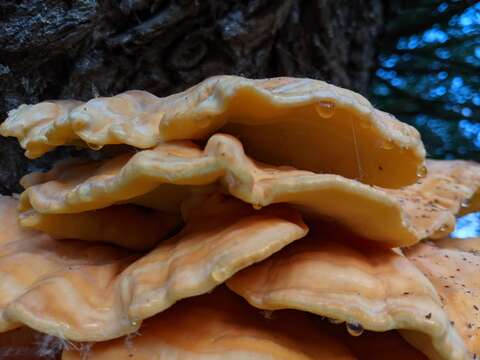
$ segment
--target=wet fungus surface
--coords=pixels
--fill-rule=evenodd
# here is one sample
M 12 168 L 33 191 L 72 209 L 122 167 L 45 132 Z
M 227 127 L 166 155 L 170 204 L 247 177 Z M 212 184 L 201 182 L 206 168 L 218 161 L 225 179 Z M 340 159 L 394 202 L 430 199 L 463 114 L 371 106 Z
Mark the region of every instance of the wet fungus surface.
M 350 360 L 411 359 L 458 360 L 475 359 L 480 354 L 479 239 L 460 240 L 447 237 L 455 228 L 456 216 L 479 210 L 480 165 L 473 162 L 427 160 L 418 131 L 375 108 L 361 95 L 317 80 L 290 78 L 252 80 L 235 76 L 215 76 L 181 93 L 161 98 L 144 91 L 133 91 L 83 102 L 74 100 L 46 101 L 13 109 L 0 127 L 1 135 L 16 137 L 30 159 L 61 146 L 91 147 L 92 152 L 114 145 L 118 147 L 102 160 L 68 159 L 57 164 L 48 172 L 33 172 L 22 178 L 23 193 L 16 197 L 0 197 L 0 354 L 15 359 L 33 358 L 114 360 L 123 359 L 323 359 Z

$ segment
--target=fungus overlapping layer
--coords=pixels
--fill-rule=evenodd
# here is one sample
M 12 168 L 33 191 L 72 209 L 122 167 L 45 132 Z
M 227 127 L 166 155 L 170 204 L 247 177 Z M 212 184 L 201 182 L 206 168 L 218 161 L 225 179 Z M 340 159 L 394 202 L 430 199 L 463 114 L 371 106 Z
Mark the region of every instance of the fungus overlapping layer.
M 164 98 L 158 98 L 144 91 L 130 91 L 113 97 L 92 99 L 86 103 L 71 101 L 49 101 L 34 105 L 23 105 L 12 111 L 0 128 L 2 136 L 16 136 L 30 158 L 37 157 L 59 145 L 83 142 L 95 148 L 110 144 L 127 144 L 144 149 L 153 147 L 162 141 L 205 139 L 215 132 L 227 132 L 240 138 L 248 153 L 257 159 L 275 165 L 287 165 L 306 170 L 337 174 L 350 178 L 360 178 L 363 182 L 388 187 L 398 187 L 414 182 L 423 165 L 425 151 L 418 132 L 412 127 L 397 120 L 390 115 L 375 109 L 367 100 L 358 94 L 317 80 L 288 78 L 253 80 L 232 76 L 220 76 L 210 78 L 183 92 Z
M 160 241 L 166 238 L 182 225 L 182 220 L 180 216 L 128 205 L 120 205 L 74 214 L 43 214 L 32 210 L 21 213 L 19 217 L 20 224 L 24 227 L 43 232 L 56 239 L 75 239 L 111 243 L 135 250 L 149 250 Z
M 316 80 L 287 78 L 253 80 L 232 76 L 217 76 L 182 92 L 162 99 L 143 91 L 131 91 L 112 97 L 87 101 L 48 101 L 35 105 L 21 105 L 0 127 L 1 135 L 17 137 L 31 159 L 62 145 L 88 146 L 96 150 L 108 145 L 123 144 L 122 150 L 101 161 L 58 163 L 50 172 L 29 174 L 21 180 L 25 190 L 18 200 L 0 196 L 0 331 L 4 332 L 24 326 L 70 341 L 87 342 L 88 358 L 97 360 L 130 359 L 244 359 L 422 359 L 448 360 L 475 359 L 480 352 L 479 268 L 479 240 L 446 239 L 455 226 L 455 217 L 480 209 L 480 165 L 472 162 L 427 160 L 417 130 L 376 109 L 358 94 Z M 68 348 L 63 355 L 64 360 L 80 359 L 86 354 Z M 346 322 L 346 328 L 327 323 L 318 316 L 330 318 L 332 323 Z M 0 337 L 0 343 L 12 336 L 10 332 Z
M 434 359 L 465 359 L 469 355 L 463 334 L 452 322 L 450 314 L 444 310 L 444 298 L 440 295 L 442 291 L 433 283 L 406 257 L 390 249 L 381 249 L 358 245 L 360 242 L 338 229 L 323 230 L 321 227 L 305 239 L 286 248 L 264 261 L 240 272 L 226 283 L 234 291 L 245 298 L 252 305 L 263 310 L 297 309 L 353 324 L 359 324 L 361 328 L 374 331 L 401 330 L 408 340 L 412 338 L 422 339 L 418 348 Z M 445 270 L 436 269 L 438 274 L 443 274 Z
M 382 359 L 382 350 L 378 343 L 388 344 L 390 352 L 396 352 L 392 359 L 401 359 L 405 356 L 412 360 L 425 360 L 421 354 L 400 340 L 397 334 L 391 333 L 378 336 L 367 335 L 362 339 L 351 340 L 332 334 L 332 328 L 318 323 L 311 317 L 301 312 L 289 311 L 280 312 L 271 317 L 266 316 L 223 288 L 219 288 L 210 294 L 186 300 L 147 321 L 139 333 L 132 336 L 94 345 L 83 353 L 77 350 L 64 351 L 63 360 L 81 360 L 83 355 L 98 360 L 123 360 L 139 358 L 147 360 L 194 359 L 224 359 L 239 360 L 243 359 L 262 360 L 272 359 L 285 360 L 368 360 Z
M 358 181 L 331 174 L 318 174 L 307 171 L 269 165 L 257 162 L 246 156 L 241 143 L 231 135 L 217 134 L 210 138 L 203 151 L 195 143 L 185 141 L 159 144 L 155 149 L 119 156 L 105 161 L 83 164 L 62 164 L 45 174 L 33 174 L 25 177 L 22 182 L 27 189 L 21 196 L 22 209 L 27 210 L 33 209 L 40 214 L 56 214 L 75 213 L 102 208 L 123 202 L 147 204 L 140 197 L 150 198 L 149 205 L 166 212 L 179 213 L 182 203 L 200 189 L 208 190 L 208 186 L 219 184 L 226 192 L 258 208 L 277 203 L 287 203 L 297 206 L 309 215 L 332 218 L 359 234 L 390 247 L 411 245 L 424 238 L 443 235 L 454 229 L 455 215 L 466 201 L 473 197 L 480 185 L 480 166 L 474 163 L 459 161 L 428 161 L 428 175 L 412 185 L 399 189 L 385 189 L 364 184 Z M 158 201 L 154 202 L 148 193 L 154 193 Z
M 443 239 L 439 245 L 429 242 L 421 243 L 413 247 L 405 249 L 405 254 L 412 264 L 422 271 L 434 286 L 442 301 L 444 310 L 448 315 L 452 325 L 457 329 L 468 349 L 474 354 L 473 358 L 478 357 L 480 352 L 480 253 L 477 239 Z
M 209 199 L 199 208 L 191 209 L 186 225 L 182 231 L 173 237 L 159 243 L 157 247 L 145 254 L 140 254 L 104 244 L 86 241 L 54 240 L 46 235 L 22 229 L 16 221 L 16 201 L 7 197 L 0 197 L 0 225 L 8 224 L 9 233 L 0 235 L 0 331 L 7 331 L 23 324 L 40 331 L 76 341 L 99 341 L 122 336 L 137 330 L 142 320 L 166 309 L 179 300 L 208 292 L 240 270 L 269 256 L 291 242 L 301 238 L 308 232 L 298 213 L 292 209 L 277 206 L 257 211 L 237 200 L 217 195 Z

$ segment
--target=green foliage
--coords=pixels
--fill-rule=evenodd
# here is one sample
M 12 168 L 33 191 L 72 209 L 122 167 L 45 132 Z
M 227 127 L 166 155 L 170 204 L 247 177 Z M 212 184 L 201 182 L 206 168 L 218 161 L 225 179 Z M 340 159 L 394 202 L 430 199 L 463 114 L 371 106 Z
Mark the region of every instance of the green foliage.
M 395 0 L 388 3 L 385 35 L 380 45 L 376 71 L 371 86 L 371 97 L 378 107 L 394 114 L 399 118 L 417 127 L 420 131 L 430 157 L 441 158 L 462 158 L 480 161 L 480 4 L 476 1 L 441 1 L 423 0 L 413 3 L 403 0 Z

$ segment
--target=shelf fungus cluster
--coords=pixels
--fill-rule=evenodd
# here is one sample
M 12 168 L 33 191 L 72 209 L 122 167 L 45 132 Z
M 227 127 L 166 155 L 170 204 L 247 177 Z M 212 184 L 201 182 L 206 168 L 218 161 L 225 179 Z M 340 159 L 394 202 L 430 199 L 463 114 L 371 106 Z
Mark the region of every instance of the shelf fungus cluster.
M 57 164 L 48 172 L 27 174 L 22 180 L 23 194 L 0 198 L 0 357 L 12 359 L 116 360 L 129 359 L 309 359 L 342 360 L 419 359 L 452 360 L 475 359 L 480 356 L 480 239 L 450 239 L 456 216 L 480 210 L 480 165 L 471 162 L 427 160 L 418 131 L 377 109 L 360 95 L 316 80 L 288 78 L 253 80 L 230 76 L 212 77 L 184 92 L 163 98 L 141 91 L 130 91 L 113 97 L 79 101 L 47 101 L 14 109 L 0 127 L 1 135 L 16 137 L 30 158 L 38 157 L 58 146 L 85 146 L 99 151 L 121 143 L 121 150 L 95 161 L 69 159 Z

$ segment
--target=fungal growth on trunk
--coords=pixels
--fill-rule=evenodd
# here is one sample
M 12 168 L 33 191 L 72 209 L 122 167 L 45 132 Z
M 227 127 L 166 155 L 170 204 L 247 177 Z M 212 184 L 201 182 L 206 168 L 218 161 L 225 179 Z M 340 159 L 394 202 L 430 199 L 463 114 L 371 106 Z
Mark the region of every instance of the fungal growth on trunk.
M 170 359 L 433 359 L 452 360 L 475 359 L 480 352 L 479 291 L 480 241 L 449 239 L 457 215 L 478 211 L 480 188 L 480 165 L 472 162 L 428 160 L 417 130 L 374 108 L 365 98 L 351 91 L 316 80 L 292 78 L 254 80 L 232 76 L 219 76 L 207 79 L 182 93 L 160 98 L 141 90 L 83 102 L 74 100 L 48 101 L 13 109 L 0 127 L 1 135 L 17 137 L 28 158 L 39 157 L 56 147 L 72 145 L 96 150 L 122 144 L 110 157 L 99 160 L 72 159 L 60 162 L 47 172 L 32 172 L 21 179 L 24 191 L 17 197 L 0 196 L 0 342 L 13 349 L 24 347 L 40 359 L 41 344 L 51 342 L 52 355 L 65 360 Z

